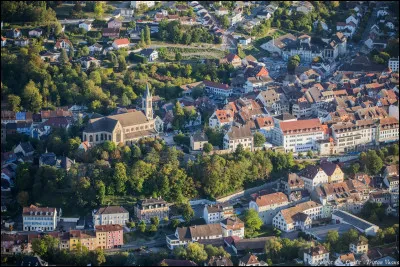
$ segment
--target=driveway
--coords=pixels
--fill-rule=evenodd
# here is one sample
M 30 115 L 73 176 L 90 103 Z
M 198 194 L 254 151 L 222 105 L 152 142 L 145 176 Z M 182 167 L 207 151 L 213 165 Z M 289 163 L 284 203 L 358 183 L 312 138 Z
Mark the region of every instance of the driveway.
M 301 231 L 296 230 L 298 231 L 288 232 L 290 233 L 282 232 L 281 237 L 282 238 L 287 238 L 291 240 L 299 239 L 298 238 L 298 233 Z

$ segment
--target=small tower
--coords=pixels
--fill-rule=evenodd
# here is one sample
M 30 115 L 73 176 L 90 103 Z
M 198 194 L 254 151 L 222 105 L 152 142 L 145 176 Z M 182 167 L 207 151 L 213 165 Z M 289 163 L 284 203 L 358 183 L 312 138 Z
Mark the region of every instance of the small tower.
M 142 98 L 142 108 L 148 120 L 152 120 L 153 118 L 152 101 L 152 96 L 149 89 L 148 84 L 146 84 L 146 91 Z

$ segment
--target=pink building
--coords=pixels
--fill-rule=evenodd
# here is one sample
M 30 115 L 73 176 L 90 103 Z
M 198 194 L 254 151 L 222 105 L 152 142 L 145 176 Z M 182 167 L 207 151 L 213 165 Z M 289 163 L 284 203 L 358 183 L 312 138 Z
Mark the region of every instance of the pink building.
M 115 224 L 111 224 L 113 225 L 101 225 L 95 226 L 97 236 L 106 235 L 106 248 L 108 249 L 117 247 L 121 247 L 123 244 L 123 228 L 121 225 Z

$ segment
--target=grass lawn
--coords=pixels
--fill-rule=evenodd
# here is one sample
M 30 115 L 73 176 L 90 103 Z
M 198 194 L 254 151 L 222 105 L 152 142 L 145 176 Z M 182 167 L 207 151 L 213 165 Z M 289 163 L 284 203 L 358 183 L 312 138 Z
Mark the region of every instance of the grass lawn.
M 137 199 L 136 197 L 130 196 L 129 195 L 125 196 L 111 196 L 107 195 L 106 197 L 105 195 L 104 203 L 107 204 L 120 206 L 121 205 L 132 205 L 132 206 L 136 203 Z
M 276 38 L 280 36 L 285 34 L 286 32 L 274 28 L 270 30 L 266 36 L 260 38 L 255 40 L 252 45 L 248 46 L 243 49 L 245 54 L 247 55 L 251 55 L 258 59 L 258 58 L 265 57 L 270 57 L 270 53 L 261 48 L 261 45 L 269 41 L 274 37 Z
M 127 233 L 124 234 L 124 244 L 128 244 L 134 242 L 138 242 L 149 241 L 165 237 L 165 235 L 169 235 L 174 233 L 174 230 L 172 230 L 168 228 L 159 228 L 157 232 L 153 233 L 146 232 L 144 233 L 139 232 L 138 230 Z

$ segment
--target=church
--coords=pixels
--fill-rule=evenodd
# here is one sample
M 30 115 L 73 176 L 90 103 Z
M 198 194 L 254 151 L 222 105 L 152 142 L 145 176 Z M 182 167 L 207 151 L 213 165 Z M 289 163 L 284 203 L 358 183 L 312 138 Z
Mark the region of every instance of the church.
M 142 111 L 136 111 L 99 118 L 91 119 L 83 132 L 83 142 L 87 141 L 92 146 L 108 141 L 112 141 L 117 144 L 122 143 L 128 145 L 132 144 L 144 137 L 156 137 L 163 127 L 162 122 L 158 117 L 154 120 L 153 116 L 152 101 L 152 96 L 147 84 L 145 93 L 142 98 Z

